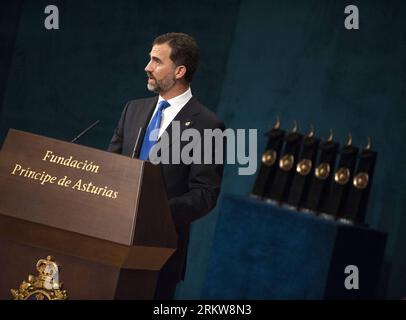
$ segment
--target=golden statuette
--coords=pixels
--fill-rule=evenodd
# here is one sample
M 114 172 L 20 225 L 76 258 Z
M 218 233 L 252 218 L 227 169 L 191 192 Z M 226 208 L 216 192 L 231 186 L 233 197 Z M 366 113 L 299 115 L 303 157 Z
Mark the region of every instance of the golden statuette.
M 334 134 L 332 129 L 330 127 L 329 132 L 329 137 L 327 139 L 328 142 L 332 142 L 334 138 Z
M 275 124 L 273 128 L 275 129 L 279 129 L 281 124 L 279 117 L 278 116 Z
M 308 133 L 306 137 L 309 138 L 315 137 L 314 136 L 315 132 L 313 124 L 311 124 L 310 127 L 310 132 Z
M 330 172 L 330 167 L 329 163 L 321 163 L 315 170 L 315 176 L 320 180 L 324 180 L 329 176 Z
M 352 142 L 353 142 L 351 133 L 349 133 L 347 143 L 346 141 L 346 146 L 352 146 Z
M 368 138 L 368 142 L 364 149 L 365 150 L 372 150 L 372 142 L 370 137 L 368 135 L 367 140 Z
M 296 120 L 293 121 L 294 125 L 290 132 L 293 133 L 299 132 L 298 131 L 298 125 Z
M 335 174 L 334 178 L 335 182 L 336 182 L 341 185 L 345 185 L 349 180 L 350 176 L 350 172 L 348 168 L 340 168 Z
M 273 165 L 274 164 L 276 160 L 277 154 L 275 150 L 266 150 L 262 156 L 262 162 L 265 166 L 269 167 Z
M 59 282 L 59 269 L 57 264 L 53 261 L 51 256 L 49 256 L 45 259 L 41 259 L 37 262 L 36 267 L 38 274 L 37 276 L 29 275 L 27 281 L 24 280 L 20 285 L 18 289 L 12 289 L 10 290 L 14 300 L 63 300 L 67 299 L 67 295 L 66 290 L 62 290 L 62 283 Z
M 292 168 L 294 163 L 294 159 L 293 155 L 289 154 L 286 154 L 281 158 L 279 162 L 279 166 L 282 170 L 286 171 L 290 171 Z

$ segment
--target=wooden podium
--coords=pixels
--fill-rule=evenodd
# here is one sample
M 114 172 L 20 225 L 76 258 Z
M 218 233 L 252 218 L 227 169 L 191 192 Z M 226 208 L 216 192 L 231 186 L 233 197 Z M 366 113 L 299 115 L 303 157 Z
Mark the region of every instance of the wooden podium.
M 11 129 L 10 129 L 0 152 L 0 299 L 12 299 L 10 289 L 17 288 L 28 275 L 36 273 L 36 262 L 51 255 L 60 267 L 60 279 L 69 299 L 154 299 L 159 272 L 176 249 L 177 236 L 171 216 L 159 167 L 149 163 L 119 155 Z

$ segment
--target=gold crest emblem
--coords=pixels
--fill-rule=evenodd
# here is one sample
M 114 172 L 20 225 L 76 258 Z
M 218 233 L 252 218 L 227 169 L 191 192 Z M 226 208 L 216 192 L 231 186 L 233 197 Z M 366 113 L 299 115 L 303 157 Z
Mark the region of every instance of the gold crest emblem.
M 350 176 L 350 172 L 348 168 L 343 168 L 345 167 L 341 168 L 335 173 L 334 179 L 335 181 L 336 182 L 341 185 L 345 185 L 349 180 Z
M 311 170 L 312 166 L 312 164 L 311 160 L 307 159 L 302 159 L 297 165 L 296 170 L 300 175 L 305 176 L 309 174 Z
M 329 176 L 330 172 L 330 165 L 327 163 L 321 163 L 315 170 L 315 175 L 318 179 L 323 180 L 324 180 Z
M 41 259 L 37 262 L 36 267 L 38 274 L 37 276 L 29 275 L 27 281 L 24 280 L 20 285 L 18 289 L 12 289 L 10 290 L 14 300 L 63 300 L 67 299 L 67 295 L 66 290 L 62 290 L 62 283 L 59 282 L 59 269 L 57 264 L 53 261 L 51 256 L 49 256 L 45 259 Z
M 285 154 L 279 161 L 279 167 L 284 171 L 290 171 L 292 168 L 294 163 L 294 159 L 293 155 L 289 154 Z
M 272 149 L 273 150 L 268 150 L 262 155 L 262 159 L 261 160 L 264 165 L 268 167 L 272 166 L 275 163 L 277 155 L 276 151 Z
M 356 188 L 361 190 L 366 188 L 368 186 L 368 182 L 369 178 L 368 173 L 364 172 L 360 172 L 355 176 L 353 180 L 353 184 Z

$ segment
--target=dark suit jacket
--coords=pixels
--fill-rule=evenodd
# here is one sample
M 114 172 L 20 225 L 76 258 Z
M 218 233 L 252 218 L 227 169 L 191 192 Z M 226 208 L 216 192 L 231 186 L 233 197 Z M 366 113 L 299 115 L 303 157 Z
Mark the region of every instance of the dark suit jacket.
M 189 237 L 189 230 L 191 222 L 201 217 L 214 208 L 219 194 L 223 171 L 223 164 L 214 164 L 214 151 L 212 164 L 160 164 L 174 223 L 178 233 L 178 249 L 176 254 L 178 258 L 178 272 L 179 279 L 184 276 L 187 248 Z M 135 157 L 138 157 L 145 132 L 156 105 L 158 97 L 130 101 L 126 105 L 108 148 L 109 151 L 129 156 L 132 155 L 140 128 L 142 129 L 135 152 Z M 181 110 L 174 119 L 180 122 L 180 133 L 187 128 L 193 128 L 198 130 L 203 138 L 203 129 L 214 129 L 218 128 L 224 130 L 224 124 L 219 121 L 215 114 L 199 103 L 194 96 Z M 172 142 L 172 122 L 166 130 Z M 204 159 L 204 149 L 202 145 L 202 159 Z M 187 142 L 181 142 L 181 149 Z

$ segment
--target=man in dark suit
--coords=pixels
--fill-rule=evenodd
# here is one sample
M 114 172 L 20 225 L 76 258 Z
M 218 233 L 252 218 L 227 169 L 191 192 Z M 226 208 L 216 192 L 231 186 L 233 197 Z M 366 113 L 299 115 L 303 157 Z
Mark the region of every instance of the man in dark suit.
M 203 129 L 224 129 L 223 123 L 219 121 L 215 114 L 202 105 L 196 98 L 192 96 L 190 85 L 198 62 L 198 48 L 194 39 L 184 33 L 169 33 L 159 36 L 154 40 L 150 54 L 150 60 L 145 69 L 148 79 L 147 87 L 151 91 L 158 93 L 158 97 L 130 101 L 126 105 L 108 148 L 109 151 L 139 158 L 143 160 L 150 160 L 151 151 L 163 134 L 168 134 L 170 141 L 179 137 L 185 129 L 194 128 L 203 138 Z M 171 156 L 168 164 L 160 164 L 173 219 L 178 235 L 178 248 L 176 252 L 168 261 L 160 275 L 156 297 L 158 299 L 172 299 L 177 284 L 184 276 L 190 226 L 192 222 L 206 214 L 214 208 L 219 194 L 223 171 L 223 163 L 216 164 L 214 160 L 216 148 L 211 149 L 212 159 L 211 163 L 203 162 L 205 150 L 205 144 L 203 140 L 198 142 L 201 147 L 201 163 L 184 164 L 180 158 L 180 164 L 172 160 L 172 144 L 167 151 Z M 186 141 L 180 141 L 180 150 L 186 145 Z M 181 131 L 174 129 L 175 121 Z

